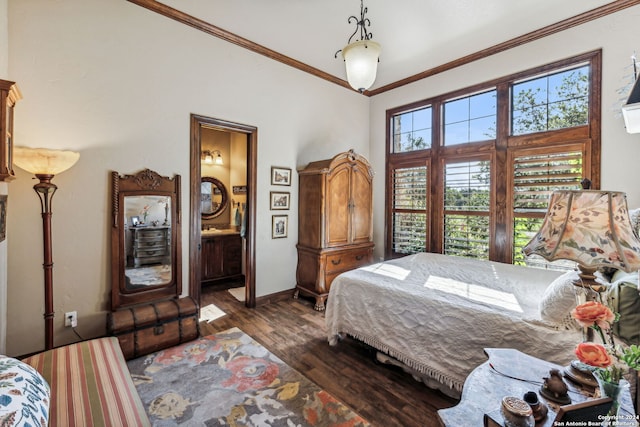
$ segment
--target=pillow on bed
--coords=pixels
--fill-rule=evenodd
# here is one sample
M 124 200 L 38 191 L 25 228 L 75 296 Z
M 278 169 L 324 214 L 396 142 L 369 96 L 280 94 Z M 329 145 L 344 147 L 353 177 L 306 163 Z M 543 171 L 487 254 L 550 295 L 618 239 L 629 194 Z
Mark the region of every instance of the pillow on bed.
M 50 387 L 39 372 L 32 367 L 16 359 L 0 355 L 0 425 L 5 426 L 31 425 L 35 426 L 48 425 L 50 394 Z
M 640 344 L 640 296 L 638 288 L 638 272 L 628 273 L 620 270 L 613 275 L 612 284 L 609 290 L 609 300 L 615 312 L 620 313 L 620 318 L 618 322 L 614 324 L 613 330 L 616 335 L 630 344 Z
M 539 307 L 541 319 L 554 325 L 567 330 L 575 329 L 579 327 L 577 323 L 571 316 L 571 310 L 577 306 L 577 295 L 576 290 L 578 289 L 572 282 L 578 278 L 578 271 L 568 271 L 557 278 L 547 287 L 539 303 Z

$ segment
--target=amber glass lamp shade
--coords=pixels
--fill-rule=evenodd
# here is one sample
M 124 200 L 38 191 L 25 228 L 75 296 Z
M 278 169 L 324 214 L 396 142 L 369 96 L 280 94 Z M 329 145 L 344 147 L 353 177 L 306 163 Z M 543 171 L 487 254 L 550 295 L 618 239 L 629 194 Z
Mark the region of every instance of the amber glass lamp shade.
M 72 167 L 78 161 L 80 154 L 77 152 L 62 150 L 55 150 L 39 148 L 14 147 L 14 164 L 19 167 L 35 175 L 56 175 Z

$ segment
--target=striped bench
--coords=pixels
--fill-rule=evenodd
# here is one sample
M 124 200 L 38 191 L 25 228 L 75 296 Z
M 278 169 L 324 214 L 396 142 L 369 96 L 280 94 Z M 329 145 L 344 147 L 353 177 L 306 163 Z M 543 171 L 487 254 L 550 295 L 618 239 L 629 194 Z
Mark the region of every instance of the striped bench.
M 49 426 L 80 426 L 84 427 L 99 426 L 151 426 L 132 380 L 117 339 L 113 337 L 105 337 L 69 345 L 34 355 L 23 360 L 41 373 L 51 387 L 51 394 Z

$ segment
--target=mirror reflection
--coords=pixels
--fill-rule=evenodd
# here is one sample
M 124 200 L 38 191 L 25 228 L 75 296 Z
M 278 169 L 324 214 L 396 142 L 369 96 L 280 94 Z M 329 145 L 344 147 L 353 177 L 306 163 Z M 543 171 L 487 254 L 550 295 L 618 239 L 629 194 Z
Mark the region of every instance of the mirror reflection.
M 172 278 L 171 263 L 171 220 L 170 216 L 171 208 L 171 199 L 167 196 L 142 195 L 144 196 L 124 196 L 125 252 L 126 256 L 125 277 L 126 275 L 125 288 L 129 290 L 139 289 L 143 287 L 169 284 Z
M 218 217 L 224 212 L 228 204 L 228 196 L 226 188 L 220 180 L 212 177 L 201 177 L 201 210 L 202 218 L 206 219 L 210 219 Z

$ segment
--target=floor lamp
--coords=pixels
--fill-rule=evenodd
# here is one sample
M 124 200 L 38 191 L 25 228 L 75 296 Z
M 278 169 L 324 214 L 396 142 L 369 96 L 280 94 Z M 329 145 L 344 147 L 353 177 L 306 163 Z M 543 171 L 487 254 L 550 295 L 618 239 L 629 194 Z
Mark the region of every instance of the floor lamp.
M 41 202 L 41 211 L 43 227 L 43 239 L 44 261 L 43 260 L 45 305 L 44 317 L 45 321 L 45 350 L 53 349 L 53 320 L 54 316 L 53 299 L 53 271 L 52 248 L 51 220 L 52 212 L 52 199 L 57 189 L 56 185 L 51 182 L 54 176 L 65 171 L 74 165 L 79 158 L 79 153 L 70 151 L 42 149 L 35 149 L 23 147 L 14 147 L 14 164 L 19 167 L 35 175 L 39 182 L 33 187 Z

